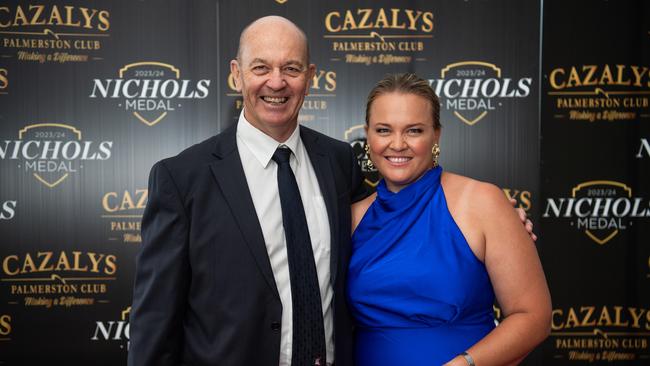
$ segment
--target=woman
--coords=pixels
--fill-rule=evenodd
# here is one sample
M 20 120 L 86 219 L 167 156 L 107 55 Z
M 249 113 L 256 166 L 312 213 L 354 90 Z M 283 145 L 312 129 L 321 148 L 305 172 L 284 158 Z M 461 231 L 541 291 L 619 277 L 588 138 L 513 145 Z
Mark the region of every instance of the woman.
M 428 83 L 413 74 L 390 75 L 379 82 L 369 94 L 366 112 L 366 128 L 369 157 L 383 177 L 375 194 L 353 206 L 353 249 L 348 278 L 348 296 L 357 324 L 356 366 L 476 365 L 480 366 L 516 364 L 549 334 L 551 308 L 549 292 L 535 247 L 502 191 L 493 185 L 443 171 L 438 164 L 440 128 L 438 99 Z M 506 317 L 497 328 L 494 324 L 493 307 L 495 296 Z

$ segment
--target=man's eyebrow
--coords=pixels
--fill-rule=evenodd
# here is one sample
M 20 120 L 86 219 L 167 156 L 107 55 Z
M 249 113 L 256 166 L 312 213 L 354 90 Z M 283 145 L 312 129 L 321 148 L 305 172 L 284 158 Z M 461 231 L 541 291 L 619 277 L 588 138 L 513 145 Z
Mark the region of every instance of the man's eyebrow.
M 263 59 L 259 58 L 255 58 L 248 64 L 251 65 L 256 63 L 260 63 L 267 64 L 267 61 Z

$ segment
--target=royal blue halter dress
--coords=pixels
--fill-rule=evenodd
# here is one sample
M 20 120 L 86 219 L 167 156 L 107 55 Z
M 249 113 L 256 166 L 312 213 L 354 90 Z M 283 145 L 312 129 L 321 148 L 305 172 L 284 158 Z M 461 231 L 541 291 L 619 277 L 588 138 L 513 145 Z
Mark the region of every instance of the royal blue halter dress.
M 449 212 L 440 180 L 442 169 L 438 167 L 428 171 L 420 179 L 396 193 L 390 192 L 382 180 L 377 188 L 377 197 L 352 235 L 353 248 L 348 277 L 348 298 L 356 324 L 356 366 L 436 366 L 444 364 L 476 343 L 495 327 L 493 310 L 494 294 L 485 266 L 475 256 Z

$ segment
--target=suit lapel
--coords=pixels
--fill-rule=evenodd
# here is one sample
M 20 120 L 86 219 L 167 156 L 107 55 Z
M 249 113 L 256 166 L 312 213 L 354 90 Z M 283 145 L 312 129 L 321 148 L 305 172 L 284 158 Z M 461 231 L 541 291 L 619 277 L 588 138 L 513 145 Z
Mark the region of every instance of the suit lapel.
M 213 155 L 219 158 L 210 165 L 213 174 L 233 215 L 249 249 L 266 281 L 279 299 L 279 296 L 263 235 L 248 186 L 236 144 L 236 125 L 223 132 Z
M 307 151 L 316 175 L 321 191 L 323 195 L 327 211 L 330 229 L 330 244 L 331 242 L 330 256 L 331 284 L 335 283 L 337 271 L 339 254 L 339 244 L 338 235 L 339 231 L 338 210 L 338 203 L 333 173 L 330 158 L 326 148 L 319 143 L 317 135 L 310 131 L 301 127 L 301 138 Z

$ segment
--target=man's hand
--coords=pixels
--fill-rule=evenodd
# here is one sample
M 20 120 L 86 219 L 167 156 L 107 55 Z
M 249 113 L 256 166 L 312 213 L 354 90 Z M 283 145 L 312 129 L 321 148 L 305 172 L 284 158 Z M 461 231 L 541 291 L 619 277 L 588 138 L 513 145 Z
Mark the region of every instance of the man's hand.
M 526 213 L 521 207 L 515 209 L 521 221 L 531 238 L 534 242 L 538 239 L 536 235 L 533 231 L 533 225 L 532 221 L 528 218 Z M 511 198 L 509 199 L 514 208 L 517 204 L 517 202 L 515 199 Z

